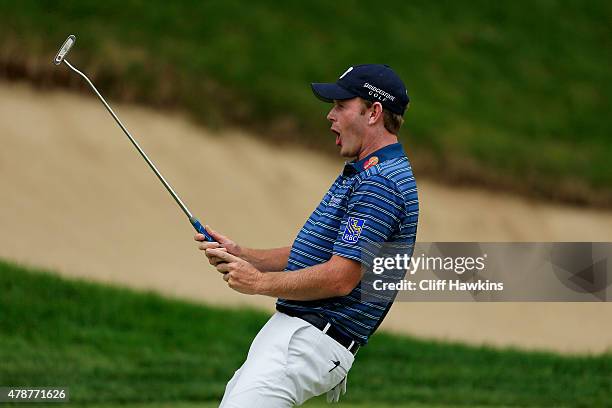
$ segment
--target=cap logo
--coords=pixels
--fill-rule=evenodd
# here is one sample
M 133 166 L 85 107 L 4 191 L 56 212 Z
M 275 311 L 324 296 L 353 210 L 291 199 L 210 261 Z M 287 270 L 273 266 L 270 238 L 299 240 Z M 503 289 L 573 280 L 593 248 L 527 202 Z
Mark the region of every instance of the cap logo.
M 382 102 L 384 102 L 388 100 L 393 101 L 395 100 L 395 96 L 392 95 L 385 91 L 370 84 L 366 82 L 367 83 L 364 83 L 363 87 L 368 89 L 370 90 L 368 93 L 369 95 Z
M 353 68 L 352 66 L 350 67 L 338 78 L 341 79 L 345 76 L 354 69 Z

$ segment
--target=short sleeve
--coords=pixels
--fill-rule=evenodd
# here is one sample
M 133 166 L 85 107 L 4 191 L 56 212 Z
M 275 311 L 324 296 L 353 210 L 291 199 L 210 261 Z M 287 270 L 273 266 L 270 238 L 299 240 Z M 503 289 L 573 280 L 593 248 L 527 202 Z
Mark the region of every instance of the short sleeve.
M 405 210 L 405 205 L 403 196 L 394 182 L 380 175 L 375 175 L 365 179 L 358 185 L 350 196 L 347 206 L 347 211 L 340 224 L 336 240 L 333 249 L 333 254 L 361 262 L 361 249 L 364 244 L 388 242 L 394 233 L 400 230 L 401 221 Z

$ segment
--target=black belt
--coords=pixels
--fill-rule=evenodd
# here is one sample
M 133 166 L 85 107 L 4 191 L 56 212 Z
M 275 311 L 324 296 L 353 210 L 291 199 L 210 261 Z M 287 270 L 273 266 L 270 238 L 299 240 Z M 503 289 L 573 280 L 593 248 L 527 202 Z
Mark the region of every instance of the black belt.
M 290 309 L 276 307 L 279 311 L 293 317 L 297 317 L 309 323 L 336 341 L 354 355 L 356 354 L 360 347 L 359 343 L 353 340 L 336 329 L 333 325 L 323 318 L 316 314 L 312 313 L 300 313 Z

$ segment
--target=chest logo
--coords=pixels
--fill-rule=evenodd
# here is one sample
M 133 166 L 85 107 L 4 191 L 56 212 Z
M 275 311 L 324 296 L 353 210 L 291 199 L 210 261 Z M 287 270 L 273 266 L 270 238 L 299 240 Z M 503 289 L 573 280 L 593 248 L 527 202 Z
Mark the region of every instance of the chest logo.
M 379 163 L 379 160 L 377 156 L 373 156 L 366 161 L 363 166 L 364 169 L 367 169 Z
M 342 236 L 342 241 L 353 244 L 357 243 L 357 242 L 365 224 L 365 220 L 363 219 L 353 217 L 349 217 L 347 221 L 345 229 Z

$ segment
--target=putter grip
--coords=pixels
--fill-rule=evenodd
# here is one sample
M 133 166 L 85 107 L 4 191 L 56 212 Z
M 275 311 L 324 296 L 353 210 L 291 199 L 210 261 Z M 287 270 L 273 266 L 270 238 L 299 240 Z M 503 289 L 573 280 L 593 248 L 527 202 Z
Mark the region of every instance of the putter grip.
M 191 217 L 189 220 L 197 232 L 203 234 L 205 237 L 207 241 L 211 242 L 215 242 L 215 241 L 206 230 L 205 228 L 196 217 Z

